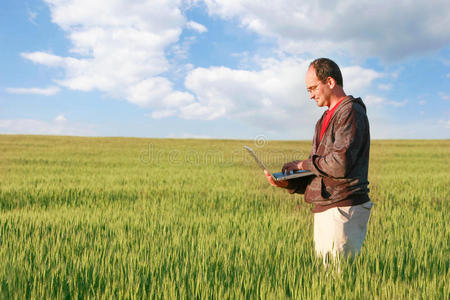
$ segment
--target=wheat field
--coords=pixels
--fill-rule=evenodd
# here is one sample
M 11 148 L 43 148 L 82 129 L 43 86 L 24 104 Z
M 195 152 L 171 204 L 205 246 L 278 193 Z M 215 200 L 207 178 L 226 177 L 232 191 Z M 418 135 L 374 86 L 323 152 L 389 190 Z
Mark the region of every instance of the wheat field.
M 338 272 L 335 268 L 324 268 L 321 260 L 315 257 L 312 236 L 313 214 L 301 195 L 292 195 L 268 185 L 261 171 L 242 148 L 245 144 L 255 148 L 273 171 L 279 170 L 285 161 L 307 158 L 311 145 L 310 141 L 256 141 L 189 139 L 98 138 L 46 136 L 0 135 L 0 298 L 70 299 L 74 298 L 187 299 L 449 299 L 450 291 L 449 203 L 450 197 L 450 140 L 396 140 L 372 141 L 369 178 L 373 207 L 366 240 L 361 253 L 354 261 L 341 261 Z

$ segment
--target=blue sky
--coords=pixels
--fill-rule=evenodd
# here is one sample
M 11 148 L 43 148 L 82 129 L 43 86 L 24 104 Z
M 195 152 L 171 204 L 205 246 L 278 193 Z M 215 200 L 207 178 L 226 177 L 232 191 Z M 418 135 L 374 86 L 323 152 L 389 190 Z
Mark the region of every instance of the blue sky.
M 47 134 L 93 136 L 115 136 L 187 138 L 191 137 L 247 139 L 263 137 L 269 139 L 311 140 L 314 124 L 324 110 L 308 99 L 304 84 L 304 75 L 310 61 L 318 57 L 330 57 L 340 65 L 344 76 L 344 88 L 347 94 L 361 97 L 367 106 L 373 139 L 450 138 L 450 1 L 375 1 L 343 0 L 333 6 L 323 1 L 309 1 L 191 0 L 187 1 L 165 0 L 134 1 L 118 0 L 31 0 L 27 1 L 3 1 L 0 8 L 0 66 L 0 133 L 15 134 Z

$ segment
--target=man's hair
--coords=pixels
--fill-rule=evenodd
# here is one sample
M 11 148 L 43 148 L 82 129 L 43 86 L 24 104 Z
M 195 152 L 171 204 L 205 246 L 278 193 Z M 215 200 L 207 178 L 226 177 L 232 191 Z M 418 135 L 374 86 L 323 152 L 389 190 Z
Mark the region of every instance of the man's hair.
M 336 82 L 339 86 L 343 87 L 343 79 L 339 66 L 333 61 L 327 58 L 318 58 L 311 62 L 309 67 L 314 67 L 316 74 L 316 75 L 321 82 L 325 83 L 328 77 L 332 77 Z

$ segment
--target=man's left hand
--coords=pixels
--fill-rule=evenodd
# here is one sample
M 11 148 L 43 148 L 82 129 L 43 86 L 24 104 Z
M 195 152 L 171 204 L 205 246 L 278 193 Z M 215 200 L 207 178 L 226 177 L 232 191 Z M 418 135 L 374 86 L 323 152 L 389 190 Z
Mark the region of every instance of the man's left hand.
M 272 176 L 268 170 L 264 170 L 264 175 L 265 173 L 266 178 L 271 185 L 275 187 L 286 188 L 288 186 L 288 182 L 285 180 L 275 181 L 272 177 Z

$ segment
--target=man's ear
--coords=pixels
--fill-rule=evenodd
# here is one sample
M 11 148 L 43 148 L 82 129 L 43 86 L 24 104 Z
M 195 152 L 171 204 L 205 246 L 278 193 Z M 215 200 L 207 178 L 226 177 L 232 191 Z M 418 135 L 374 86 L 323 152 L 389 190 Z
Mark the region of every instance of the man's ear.
M 330 76 L 326 79 L 326 82 L 330 89 L 332 89 L 336 86 L 336 82 L 335 79 Z

